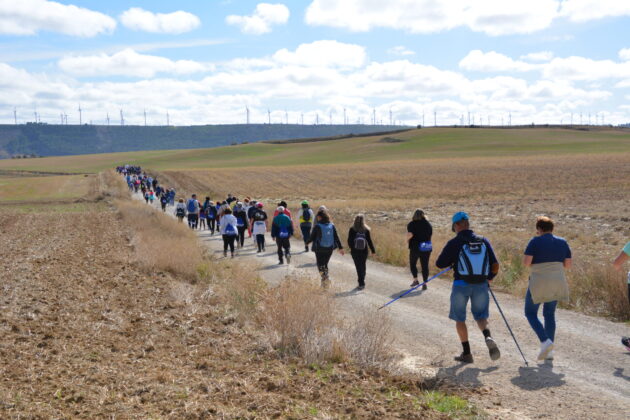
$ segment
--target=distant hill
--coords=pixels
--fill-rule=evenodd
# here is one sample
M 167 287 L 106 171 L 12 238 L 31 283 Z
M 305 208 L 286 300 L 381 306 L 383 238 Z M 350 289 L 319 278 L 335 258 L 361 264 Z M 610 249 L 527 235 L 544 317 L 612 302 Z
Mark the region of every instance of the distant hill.
M 23 125 L 0 125 L 0 158 L 28 155 L 47 156 L 55 156 L 150 150 L 205 148 L 264 141 L 309 138 L 316 138 L 386 132 L 403 128 L 399 126 L 346 125 L 320 125 L 258 124 L 188 126 L 134 126 L 56 125 L 29 123 Z

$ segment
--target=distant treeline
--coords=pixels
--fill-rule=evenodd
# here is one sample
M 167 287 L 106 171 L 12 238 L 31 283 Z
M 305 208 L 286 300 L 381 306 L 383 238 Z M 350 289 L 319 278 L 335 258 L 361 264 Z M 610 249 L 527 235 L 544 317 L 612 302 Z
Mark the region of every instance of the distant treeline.
M 402 128 L 398 126 L 348 125 L 241 124 L 237 125 L 173 126 L 116 126 L 80 125 L 53 125 L 37 123 L 29 123 L 22 125 L 0 125 L 0 158 L 9 158 L 15 156 L 52 156 L 151 150 L 205 148 L 273 140 L 283 140 L 307 138 L 311 139 L 372 133 L 394 132 Z

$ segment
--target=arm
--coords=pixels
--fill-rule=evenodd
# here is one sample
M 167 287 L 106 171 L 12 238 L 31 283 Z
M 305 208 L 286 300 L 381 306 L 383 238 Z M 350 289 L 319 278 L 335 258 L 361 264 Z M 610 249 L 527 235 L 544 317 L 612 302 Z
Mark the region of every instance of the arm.
M 627 262 L 630 257 L 623 250 L 616 258 L 613 263 L 613 267 L 617 270 L 620 271 L 624 263 Z
M 533 256 L 531 255 L 524 255 L 523 260 L 523 265 L 527 267 L 530 267 L 532 264 Z
M 446 244 L 435 263 L 438 268 L 443 269 L 452 266 L 455 262 L 457 258 L 458 251 L 456 243 L 452 240 Z
M 485 243 L 488 248 L 489 256 L 489 261 L 490 265 L 491 273 L 488 280 L 491 280 L 498 274 L 500 266 L 493 249 L 490 243 L 487 239 L 484 239 Z
M 413 237 L 413 234 L 411 232 L 407 232 L 407 235 L 406 240 L 408 244 Z
M 570 269 L 572 266 L 572 258 L 566 258 L 563 263 L 564 268 L 566 269 Z
M 321 233 L 321 231 L 318 225 L 315 225 L 315 226 L 312 231 L 309 239 L 306 244 L 307 245 L 308 245 L 315 242 L 317 240 L 318 240 Z
M 333 226 L 333 229 L 334 241 L 337 246 L 338 249 L 342 256 L 343 254 L 344 256 L 344 250 L 342 244 L 340 240 L 335 226 Z

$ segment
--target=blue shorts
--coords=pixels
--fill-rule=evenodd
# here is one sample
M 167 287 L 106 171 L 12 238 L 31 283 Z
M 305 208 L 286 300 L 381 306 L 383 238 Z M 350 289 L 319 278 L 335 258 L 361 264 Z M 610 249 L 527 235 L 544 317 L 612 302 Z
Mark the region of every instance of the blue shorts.
M 483 283 L 475 284 L 453 285 L 450 300 L 450 309 L 449 318 L 458 322 L 464 322 L 466 319 L 466 309 L 469 298 L 471 302 L 471 311 L 475 320 L 481 320 L 489 318 L 489 297 L 488 282 Z

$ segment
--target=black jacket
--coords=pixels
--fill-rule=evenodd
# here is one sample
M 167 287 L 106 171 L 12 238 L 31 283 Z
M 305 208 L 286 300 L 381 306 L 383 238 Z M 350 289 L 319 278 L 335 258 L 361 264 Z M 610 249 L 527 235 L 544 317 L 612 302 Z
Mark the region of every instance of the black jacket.
M 407 227 L 407 232 L 414 234 L 409 242 L 409 249 L 414 250 L 418 250 L 420 242 L 427 242 L 431 241 L 432 235 L 432 225 L 425 219 L 414 221 L 410 222 Z
M 348 246 L 352 252 L 368 252 L 368 249 L 360 250 L 354 248 L 356 235 L 357 233 L 353 227 L 350 227 L 348 235 Z M 365 233 L 366 238 L 369 249 L 373 254 L 376 253 L 375 248 L 372 241 L 370 232 L 368 229 Z

